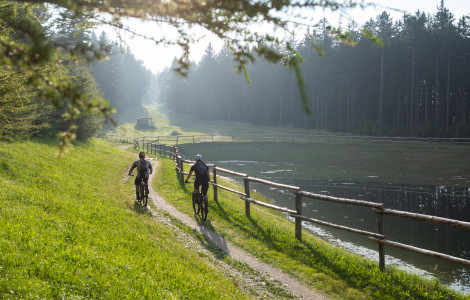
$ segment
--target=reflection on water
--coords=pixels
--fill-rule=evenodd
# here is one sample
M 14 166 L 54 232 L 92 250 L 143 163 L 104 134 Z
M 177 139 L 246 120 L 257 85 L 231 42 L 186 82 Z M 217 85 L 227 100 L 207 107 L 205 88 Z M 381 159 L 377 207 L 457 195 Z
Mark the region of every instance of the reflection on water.
M 361 184 L 353 182 L 298 180 L 290 180 L 291 168 L 286 169 L 286 165 L 269 163 L 251 163 L 246 165 L 233 161 L 229 163 L 217 162 L 217 165 L 236 171 L 247 173 L 252 176 L 300 187 L 306 191 L 339 197 L 357 199 L 380 203 L 384 203 L 386 208 L 437 216 L 470 222 L 470 188 L 436 187 L 426 187 L 384 184 Z M 387 239 L 398 242 L 470 260 L 470 230 L 443 225 L 388 216 L 384 216 L 384 232 Z M 386 264 L 399 266 L 426 276 L 430 274 L 438 275 L 440 280 L 459 291 L 470 293 L 470 267 L 386 246 Z M 302 214 L 314 218 L 358 229 L 376 232 L 377 223 L 375 214 L 368 208 L 303 198 Z M 304 222 L 304 227 L 335 244 L 373 260 L 378 260 L 377 245 L 363 236 Z M 295 209 L 293 192 L 286 190 L 281 190 L 260 184 L 250 183 L 251 187 L 273 199 L 281 206 Z

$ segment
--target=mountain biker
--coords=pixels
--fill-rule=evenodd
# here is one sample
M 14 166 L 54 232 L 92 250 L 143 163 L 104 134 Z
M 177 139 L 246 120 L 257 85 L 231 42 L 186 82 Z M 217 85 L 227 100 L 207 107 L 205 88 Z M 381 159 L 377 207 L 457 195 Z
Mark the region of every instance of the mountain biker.
M 199 186 L 202 186 L 201 191 L 205 201 L 207 201 L 207 193 L 209 186 L 210 176 L 209 169 L 206 164 L 202 160 L 202 155 L 198 153 L 195 157 L 196 163 L 192 166 L 188 175 L 185 181 L 187 184 L 194 171 L 196 178 L 194 184 L 193 199 L 198 192 Z
M 139 189 L 141 182 L 141 178 L 143 178 L 144 182 L 147 183 L 149 178 L 149 174 L 152 174 L 153 170 L 151 163 L 147 160 L 145 160 L 145 153 L 140 151 L 139 156 L 139 160 L 136 160 L 132 165 L 128 173 L 129 176 L 134 176 L 131 174 L 134 168 L 137 168 L 137 173 L 135 181 L 136 191 L 136 199 L 140 201 L 139 193 Z M 148 189 L 148 185 L 147 184 L 146 189 L 147 194 L 149 193 Z

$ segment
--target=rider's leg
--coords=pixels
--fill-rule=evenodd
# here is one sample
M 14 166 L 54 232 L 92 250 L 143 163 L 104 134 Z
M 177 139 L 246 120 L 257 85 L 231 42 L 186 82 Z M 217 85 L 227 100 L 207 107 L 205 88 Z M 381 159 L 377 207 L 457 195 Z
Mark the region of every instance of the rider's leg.
M 140 183 L 140 179 L 137 180 L 137 178 L 135 179 L 136 195 L 136 199 L 139 200 L 139 193 Z
M 206 205 L 205 206 L 206 214 L 208 211 L 208 201 L 207 192 L 209 187 L 209 183 L 208 182 L 204 182 L 203 184 L 202 182 L 202 187 L 201 191 L 203 196 L 203 199 Z
M 144 179 L 146 192 L 148 195 L 149 191 L 148 184 L 148 179 L 150 178 L 146 178 Z

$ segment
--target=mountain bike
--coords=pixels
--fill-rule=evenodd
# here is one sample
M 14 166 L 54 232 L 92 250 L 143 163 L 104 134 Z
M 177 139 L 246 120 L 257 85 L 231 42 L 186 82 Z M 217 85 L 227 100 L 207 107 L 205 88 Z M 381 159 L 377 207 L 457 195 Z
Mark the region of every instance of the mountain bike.
M 139 184 L 140 189 L 139 193 L 140 197 L 137 199 L 140 204 L 145 207 L 147 206 L 148 200 L 148 183 L 143 180 L 143 177 L 140 177 L 140 186 Z M 135 176 L 134 174 L 130 174 L 130 176 Z
M 197 214 L 201 213 L 201 217 L 204 221 L 205 220 L 207 219 L 208 209 L 208 202 L 207 197 L 208 196 L 204 197 L 201 192 L 199 187 L 197 192 L 196 194 L 192 193 L 192 203 L 195 214 Z M 184 182 L 188 183 L 192 182 L 186 181 Z
M 142 177 L 141 179 L 140 188 L 140 198 L 139 202 L 143 205 L 142 206 L 146 207 L 148 202 L 148 186 L 147 182 L 144 181 Z

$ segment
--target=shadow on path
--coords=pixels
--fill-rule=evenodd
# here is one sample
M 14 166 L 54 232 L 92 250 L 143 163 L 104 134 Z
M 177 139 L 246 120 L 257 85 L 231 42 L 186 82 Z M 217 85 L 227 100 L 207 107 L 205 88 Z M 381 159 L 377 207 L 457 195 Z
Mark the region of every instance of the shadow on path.
M 288 275 L 282 271 L 264 263 L 258 260 L 248 253 L 234 246 L 214 230 L 210 220 L 204 221 L 197 215 L 193 218 L 178 211 L 175 207 L 168 203 L 161 197 L 157 193 L 153 188 L 151 183 L 155 174 L 150 175 L 149 185 L 150 197 L 149 202 L 153 203 L 157 209 L 166 211 L 185 225 L 189 227 L 204 237 L 198 238 L 204 246 L 219 259 L 229 256 L 234 259 L 247 264 L 252 268 L 266 275 L 267 278 L 272 278 L 282 283 L 285 288 L 291 293 L 300 299 L 328 299 L 326 296 L 319 294 L 300 282 Z M 155 171 L 159 162 L 153 158 L 152 165 Z M 186 188 L 183 183 L 181 188 Z M 214 246 L 220 248 L 220 250 L 214 248 Z M 135 211 L 139 211 L 137 207 Z

